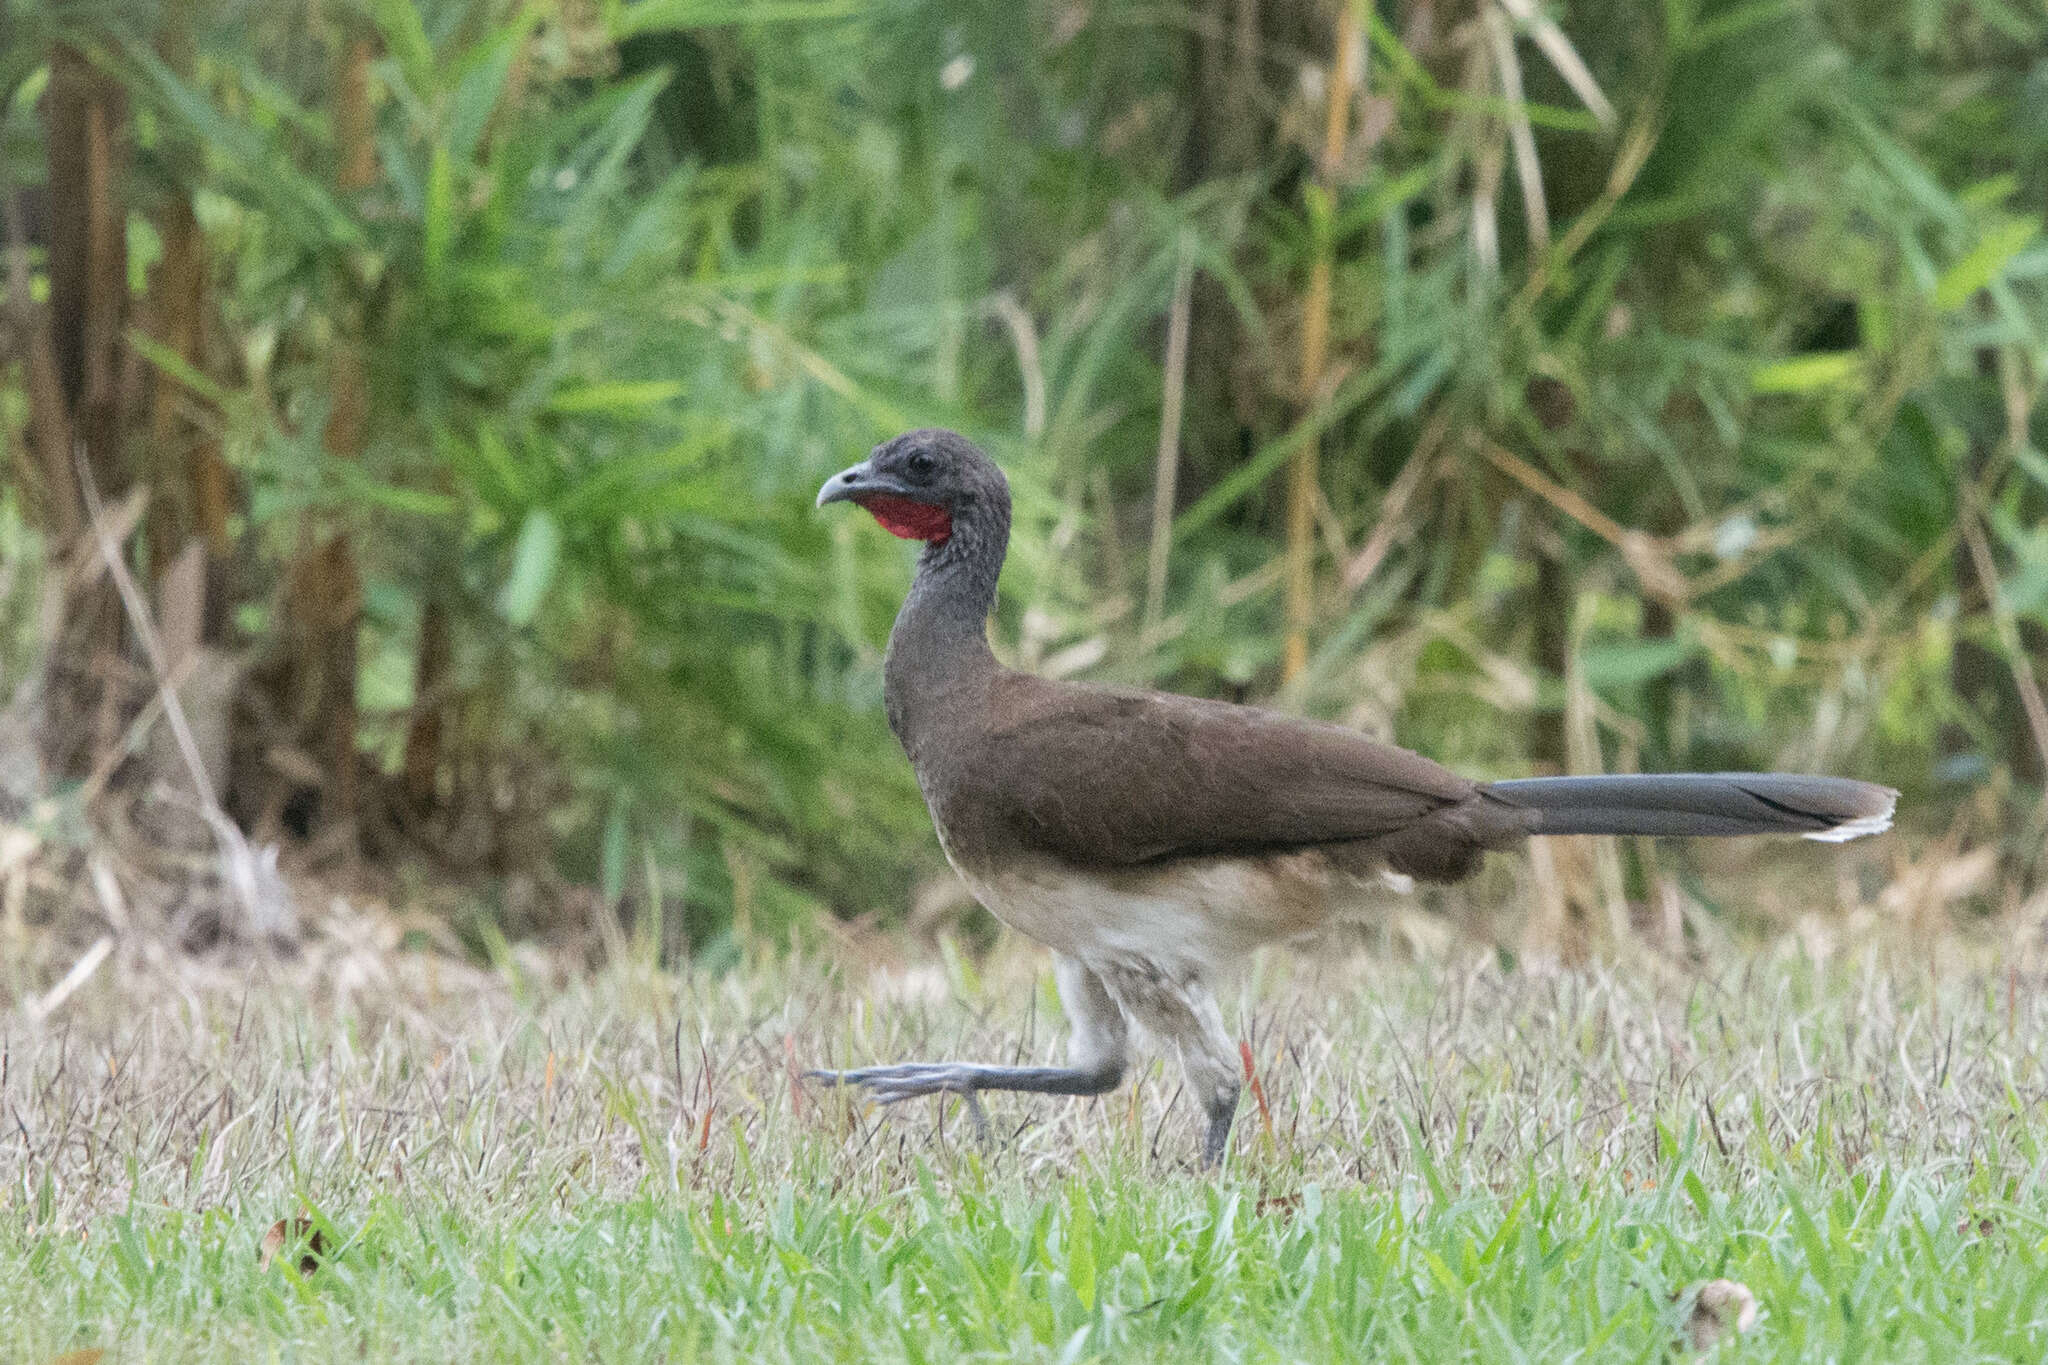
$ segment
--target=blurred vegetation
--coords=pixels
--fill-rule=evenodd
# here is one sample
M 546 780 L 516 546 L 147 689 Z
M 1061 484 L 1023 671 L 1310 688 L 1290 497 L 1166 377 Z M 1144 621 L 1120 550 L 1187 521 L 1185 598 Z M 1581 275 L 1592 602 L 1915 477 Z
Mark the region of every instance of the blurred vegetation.
M 1267 701 L 1360 724 L 1474 772 L 1788 766 L 1881 776 L 1908 791 L 1910 820 L 1965 844 L 2002 843 L 2011 889 L 2038 875 L 2048 632 L 2048 462 L 2040 398 L 2048 346 L 2048 15 L 2012 1 L 1474 0 L 942 3 L 938 0 L 228 0 L 7 0 L 0 32 L 0 174 L 9 227 L 0 399 L 10 481 L 0 511 L 3 702 L 37 677 L 49 783 L 76 792 L 140 704 L 120 617 L 80 589 L 53 639 L 25 603 L 84 526 L 73 445 L 109 503 L 147 491 L 133 565 L 161 593 L 188 544 L 205 557 L 198 642 L 237 663 L 228 806 L 257 835 L 498 886 L 517 876 L 625 915 L 670 951 L 729 955 L 736 937 L 786 938 L 823 914 L 896 916 L 939 855 L 879 709 L 879 655 L 911 552 L 851 518 L 812 514 L 818 481 L 905 426 L 950 424 L 981 440 L 1012 472 L 1019 524 L 995 636 L 1022 666 Z

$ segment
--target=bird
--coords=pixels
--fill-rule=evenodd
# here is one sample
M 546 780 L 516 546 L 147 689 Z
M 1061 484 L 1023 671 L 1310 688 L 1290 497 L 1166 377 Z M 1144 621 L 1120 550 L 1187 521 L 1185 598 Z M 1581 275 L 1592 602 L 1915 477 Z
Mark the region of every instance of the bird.
M 816 504 L 855 503 L 892 535 L 924 543 L 885 652 L 883 698 L 888 722 L 910 762 L 946 857 L 976 899 L 1004 924 L 1050 949 L 1069 1034 L 1066 1066 L 1010 1066 L 957 1061 L 918 1061 L 807 1073 L 886 1104 L 929 1095 L 960 1095 L 985 1131 L 977 1094 L 991 1090 L 1092 1097 L 1116 1089 L 1128 1068 L 1133 1025 L 1176 1054 L 1206 1118 L 1200 1153 L 1205 1169 L 1223 1162 L 1239 1097 L 1238 1053 L 1214 995 L 1215 980 L 1261 945 L 1310 935 L 1381 878 L 1452 882 L 1473 873 L 1483 855 L 1543 835 L 1796 835 L 1837 842 L 1888 829 L 1898 796 L 1891 788 L 1839 777 L 1746 773 L 1568 776 L 1482 782 L 1347 728 L 1239 703 L 1035 676 L 1000 664 L 986 634 L 1012 527 L 1007 478 L 977 445 L 949 429 L 920 429 L 897 436 L 822 484 Z

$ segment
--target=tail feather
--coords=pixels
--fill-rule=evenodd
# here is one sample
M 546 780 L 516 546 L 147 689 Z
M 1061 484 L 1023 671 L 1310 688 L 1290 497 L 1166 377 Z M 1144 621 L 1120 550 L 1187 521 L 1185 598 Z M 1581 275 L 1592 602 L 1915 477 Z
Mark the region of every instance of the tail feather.
M 1898 795 L 1893 789 L 1850 779 L 1783 774 L 1716 773 L 1533 778 L 1492 783 L 1481 789 L 1487 797 L 1534 813 L 1533 834 L 1575 834 L 1724 836 L 1791 834 L 1835 843 L 1888 829 Z

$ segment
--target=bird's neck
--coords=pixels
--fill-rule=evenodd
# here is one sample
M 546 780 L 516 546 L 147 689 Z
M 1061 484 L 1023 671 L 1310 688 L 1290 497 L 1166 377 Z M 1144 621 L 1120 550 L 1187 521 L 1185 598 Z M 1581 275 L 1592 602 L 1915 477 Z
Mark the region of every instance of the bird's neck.
M 999 667 L 987 642 L 986 623 L 994 605 L 1009 532 L 1009 508 L 994 505 L 957 512 L 949 540 L 927 546 L 920 557 L 916 576 L 892 630 L 884 671 L 884 699 L 891 727 L 915 759 L 923 736 L 963 694 L 996 673 Z

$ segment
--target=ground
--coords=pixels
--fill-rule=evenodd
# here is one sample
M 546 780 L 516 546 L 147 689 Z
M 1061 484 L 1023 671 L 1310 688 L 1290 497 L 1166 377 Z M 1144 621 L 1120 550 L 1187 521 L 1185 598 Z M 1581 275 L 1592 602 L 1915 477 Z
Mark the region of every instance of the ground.
M 1228 1170 L 1196 1170 L 1197 1117 L 1164 1064 L 1100 1102 L 991 1096 L 992 1146 L 978 1146 L 959 1107 L 927 1100 L 877 1113 L 796 1080 L 802 1066 L 916 1058 L 1054 1059 L 1060 1033 L 1047 963 L 1014 944 L 983 966 L 896 973 L 804 959 L 756 963 L 717 979 L 625 967 L 582 978 L 531 952 L 486 969 L 329 935 L 320 953 L 208 970 L 125 950 L 44 1021 L 9 1012 L 0 1085 L 0 1359 L 34 1362 L 97 1347 L 111 1360 L 328 1359 L 1662 1360 L 1692 1353 L 1701 1285 L 1728 1302 L 1719 1357 L 1748 1360 L 2038 1360 L 2048 1353 L 2048 1191 L 2043 1184 L 2045 974 L 2037 956 L 1996 940 L 1877 926 L 1680 961 L 1646 948 L 1602 968 L 1545 969 L 1465 941 L 1419 953 L 1275 955 L 1234 996 L 1255 1070 Z M 263 1265 L 265 1233 L 303 1215 L 326 1255 L 308 1276 L 293 1249 Z

